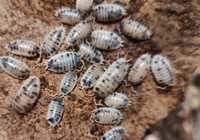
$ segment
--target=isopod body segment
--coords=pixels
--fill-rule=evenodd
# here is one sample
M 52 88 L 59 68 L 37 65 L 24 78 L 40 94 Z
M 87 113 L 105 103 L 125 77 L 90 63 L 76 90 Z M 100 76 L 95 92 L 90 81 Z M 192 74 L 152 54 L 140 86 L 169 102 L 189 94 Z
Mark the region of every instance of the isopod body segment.
M 114 50 L 120 48 L 124 46 L 123 43 L 123 41 L 121 37 L 116 33 L 111 31 L 101 30 L 96 30 L 92 32 L 91 37 L 91 42 L 92 46 L 93 46 L 99 49 L 106 50 Z
M 119 59 L 112 63 L 105 71 L 100 77 L 97 81 L 93 89 L 95 95 L 103 98 L 109 95 L 110 94 L 112 94 L 115 90 L 121 83 L 124 79 L 127 74 L 129 67 L 129 65 L 126 59 L 124 58 L 119 58 Z
M 175 84 L 175 80 L 172 69 L 171 65 L 168 59 L 165 57 L 161 55 L 155 55 L 152 59 L 151 66 L 151 70 L 154 78 L 156 82 L 160 87 L 165 88 L 166 88 Z
M 106 107 L 100 107 L 102 108 L 98 108 L 93 111 L 91 117 L 91 121 L 95 123 L 111 125 L 118 125 L 122 122 L 123 118 L 123 117 L 122 113 L 118 110 L 114 108 Z
M 123 139 L 125 132 L 124 128 L 120 127 L 115 127 L 105 133 L 101 138 L 101 140 L 123 140 Z
M 29 112 L 32 108 L 38 99 L 38 98 L 40 94 L 40 80 L 39 78 L 35 76 L 31 76 L 26 80 L 24 82 L 19 90 L 15 96 L 11 101 L 11 107 L 17 112 L 21 114 L 25 114 Z
M 64 98 L 62 97 L 56 96 L 58 97 L 56 97 L 49 103 L 48 107 L 47 120 L 50 126 L 50 127 L 54 127 L 58 125 L 62 119 L 64 111 Z
M 7 56 L 2 56 L 4 57 L 0 57 L 1 64 L 0 62 L 1 71 L 5 72 L 6 73 L 14 78 L 19 79 L 23 79 L 21 80 L 28 78 L 30 74 L 30 68 L 25 63 L 20 61 L 20 60 Z
M 59 90 L 59 94 L 63 96 L 66 96 L 67 95 L 75 88 L 78 78 L 77 74 L 74 72 L 69 72 L 65 74 L 61 82 Z
M 93 0 L 76 0 L 76 9 L 80 10 L 82 12 L 88 12 L 90 9 L 91 11 L 91 9 L 93 5 Z
M 28 40 L 14 40 L 10 42 L 9 43 L 6 47 L 6 48 L 8 52 L 13 54 L 16 55 L 27 57 L 29 57 L 30 58 L 39 56 L 39 53 L 40 51 L 35 42 Z
M 99 64 L 94 64 L 92 65 L 91 65 L 83 75 L 81 79 L 81 87 L 84 89 L 88 89 L 92 88 L 95 84 L 96 82 L 104 71 L 102 66 Z
M 137 85 L 141 83 L 145 78 L 150 70 L 151 60 L 151 55 L 147 54 L 144 54 L 142 55 L 136 60 L 134 64 L 130 69 L 130 71 L 128 75 L 128 81 L 130 81 L 133 85 Z
M 63 23 L 67 24 L 68 25 L 74 25 L 80 22 L 82 18 L 80 12 L 76 9 L 72 9 L 67 7 L 63 7 L 61 8 L 57 10 L 56 9 L 55 16 L 55 17 Z
M 64 52 L 59 54 L 58 54 L 50 58 L 48 61 L 46 69 L 53 72 L 58 73 L 63 73 L 69 71 L 75 70 L 80 62 L 80 54 L 75 52 Z
M 97 5 L 93 8 L 94 15 L 97 21 L 102 22 L 114 22 L 119 20 L 123 18 L 127 13 L 126 9 L 124 9 L 126 8 L 118 4 L 99 4 Z

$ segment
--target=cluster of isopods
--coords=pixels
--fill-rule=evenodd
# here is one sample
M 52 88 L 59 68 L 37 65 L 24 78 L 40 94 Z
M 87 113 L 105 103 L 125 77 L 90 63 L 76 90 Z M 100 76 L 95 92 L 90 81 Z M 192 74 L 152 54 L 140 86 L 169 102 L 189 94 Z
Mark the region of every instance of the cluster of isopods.
M 141 84 L 150 70 L 150 68 L 156 82 L 160 87 L 165 88 L 174 85 L 174 78 L 169 60 L 165 57 L 161 55 L 156 55 L 152 58 L 150 54 L 144 54 L 138 58 L 132 67 L 125 58 L 119 58 L 115 61 L 106 69 L 103 65 L 105 62 L 103 55 L 101 51 L 111 51 L 123 47 L 125 47 L 123 38 L 117 32 L 100 29 L 94 29 L 93 24 L 95 21 L 101 23 L 108 23 L 120 21 L 120 32 L 125 36 L 133 40 L 146 40 L 151 38 L 152 32 L 148 27 L 139 22 L 124 16 L 128 16 L 126 7 L 118 3 L 106 3 L 106 2 L 95 4 L 93 0 L 76 0 L 76 8 L 63 7 L 55 11 L 55 17 L 63 23 L 63 25 L 56 27 L 45 36 L 41 47 L 37 47 L 36 43 L 28 40 L 15 40 L 10 42 L 6 47 L 7 51 L 12 54 L 30 58 L 40 56 L 40 58 L 48 59 L 47 63 L 45 64 L 46 70 L 56 73 L 66 73 L 60 83 L 58 94 L 51 101 L 48 108 L 47 119 L 50 126 L 54 127 L 58 125 L 62 119 L 64 111 L 64 97 L 69 95 L 73 90 L 78 82 L 78 77 L 76 70 L 81 62 L 85 61 L 91 64 L 80 79 L 80 85 L 83 90 L 88 90 L 93 89 L 94 95 L 102 99 L 104 107 L 98 107 L 92 112 L 91 117 L 92 123 L 115 125 L 121 124 L 123 117 L 120 109 L 127 107 L 129 103 L 129 97 L 124 93 L 115 92 L 118 86 L 123 82 L 128 74 L 128 80 L 134 85 Z M 18 112 L 25 114 L 30 111 L 40 95 L 40 79 L 35 76 L 31 76 L 31 70 L 24 62 L 9 56 L 2 56 L 0 59 L 0 71 L 5 73 L 15 78 L 23 80 L 26 79 L 17 93 L 11 102 L 12 108 Z M 104 134 L 101 139 L 104 140 L 122 140 L 125 130 L 121 126 L 117 126 Z M 57 53 L 64 44 L 68 48 L 74 49 L 78 46 L 79 51 L 68 51 Z M 67 34 L 64 25 L 73 26 Z

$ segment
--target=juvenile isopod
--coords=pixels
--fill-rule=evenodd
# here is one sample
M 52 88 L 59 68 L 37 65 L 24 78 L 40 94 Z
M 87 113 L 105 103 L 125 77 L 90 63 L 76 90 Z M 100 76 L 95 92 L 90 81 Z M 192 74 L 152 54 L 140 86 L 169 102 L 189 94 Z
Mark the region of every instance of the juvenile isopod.
M 123 139 L 125 132 L 124 128 L 120 127 L 115 127 L 105 133 L 101 138 L 101 140 L 123 140 Z
M 95 17 L 97 21 L 102 22 L 112 22 L 117 21 L 121 19 L 127 14 L 127 10 L 125 9 L 126 8 L 118 4 L 100 4 L 98 5 L 93 8 L 94 14 Z
M 20 79 L 25 79 L 29 77 L 30 73 L 30 68 L 23 62 L 21 62 L 21 61 L 11 57 L 7 56 L 2 56 L 4 57 L 0 57 L 1 62 L 0 65 L 2 71 L 15 78 Z
M 62 119 L 64 111 L 64 98 L 62 97 L 58 97 L 58 96 L 56 97 L 52 100 L 48 106 L 47 120 L 50 126 L 50 127 L 54 127 L 58 125 Z
M 94 64 L 92 65 L 91 65 L 83 75 L 81 79 L 81 87 L 84 89 L 88 89 L 92 88 L 95 84 L 96 82 L 104 71 L 102 66 L 99 64 Z
M 82 21 L 74 26 L 69 32 L 66 38 L 66 42 L 69 48 L 70 47 L 75 46 L 80 44 L 82 40 L 89 36 L 92 31 L 92 23 L 90 19 L 85 19 L 87 20 Z
M 65 96 L 69 94 L 74 88 L 76 85 L 78 78 L 76 73 L 74 72 L 69 72 L 65 74 L 61 82 L 59 90 L 59 94 Z
M 17 112 L 21 114 L 25 114 L 29 112 L 32 108 L 36 102 L 40 94 L 40 80 L 39 78 L 35 76 L 31 76 L 26 80 L 24 82 L 14 98 L 11 101 L 11 107 Z
M 143 54 L 145 55 L 140 56 L 136 61 L 132 67 L 131 66 L 130 71 L 128 75 L 128 81 L 129 81 L 134 85 L 140 84 L 145 78 L 150 70 L 151 60 L 151 55 L 147 54 Z
M 171 86 L 175 84 L 175 81 L 174 76 L 172 72 L 172 68 L 170 63 L 168 59 L 165 57 L 161 55 L 155 55 L 152 60 L 151 66 L 151 70 L 155 80 L 157 84 L 161 87 L 165 88 Z
M 127 107 L 129 103 L 129 99 L 128 99 L 127 95 L 120 93 L 116 92 L 112 94 L 107 96 L 107 97 L 104 98 L 104 104 L 109 107 L 111 107 L 119 109 Z
M 75 70 L 80 62 L 80 57 L 79 53 L 73 52 L 65 52 L 58 54 L 50 58 L 48 61 L 46 69 L 53 72 L 58 73 L 63 73 L 69 71 Z
M 62 26 L 58 26 L 60 27 L 57 27 L 49 32 L 45 37 L 42 45 L 41 51 L 42 55 L 45 55 L 43 56 L 47 57 L 51 56 L 57 53 L 60 48 L 62 43 L 63 43 L 65 36 L 65 28 Z
M 103 124 L 114 125 L 118 125 L 122 122 L 123 118 L 123 117 L 122 113 L 118 110 L 114 108 L 106 107 L 100 107 L 102 108 L 98 108 L 93 111 L 91 117 L 91 121 L 95 123 Z
M 91 9 L 93 5 L 93 0 L 76 0 L 76 9 L 80 10 L 82 12 L 86 12 L 90 10 L 91 10 Z
M 10 42 L 9 43 L 6 47 L 7 51 L 15 55 L 17 55 L 27 57 L 35 57 L 39 56 L 39 52 L 40 52 L 38 47 L 37 47 L 35 42 L 28 40 L 14 40 Z
M 108 68 L 100 77 L 97 81 L 93 89 L 93 90 L 95 94 L 96 95 L 100 97 L 105 97 L 109 95 L 110 94 L 112 94 L 115 90 L 121 83 L 124 79 L 127 74 L 129 67 L 129 65 L 126 59 L 124 58 L 120 58 L 111 64 Z
M 81 15 L 80 12 L 76 9 L 72 9 L 67 7 L 63 7 L 61 8 L 57 10 L 56 9 L 55 16 L 55 17 L 63 23 L 70 25 L 74 25 L 80 22 L 82 18 L 81 19 Z
M 137 21 L 129 19 L 125 19 L 127 20 L 123 20 L 121 23 L 121 30 L 124 35 L 132 39 L 139 40 L 145 40 L 150 39 L 153 33 L 152 32 L 148 27 Z
M 120 48 L 124 46 L 123 44 L 123 40 L 122 39 L 117 33 L 109 31 L 103 30 L 96 30 L 92 32 L 91 37 L 91 42 L 92 46 L 93 46 L 100 49 L 105 50 L 114 50 Z
M 89 44 L 91 43 L 85 42 L 87 43 L 82 42 L 84 43 L 81 43 L 79 48 L 79 52 L 81 56 L 81 58 L 82 58 L 91 63 L 102 63 L 104 60 L 102 53 L 96 48 L 93 47 Z

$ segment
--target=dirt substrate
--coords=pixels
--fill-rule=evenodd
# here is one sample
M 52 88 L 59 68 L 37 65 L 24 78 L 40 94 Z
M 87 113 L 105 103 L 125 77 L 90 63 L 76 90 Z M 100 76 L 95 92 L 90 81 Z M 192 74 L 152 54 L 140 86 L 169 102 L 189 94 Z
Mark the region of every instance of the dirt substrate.
M 163 1 L 159 0 L 133 0 L 129 6 L 132 18 L 142 21 L 152 29 L 154 33 L 152 40 L 141 42 L 127 41 L 127 46 L 120 55 L 124 55 L 134 62 L 137 57 L 146 52 L 153 54 L 160 53 L 166 56 L 170 59 L 173 66 L 176 77 L 176 86 L 168 91 L 158 90 L 151 76 L 148 76 L 143 84 L 136 89 L 138 93 L 136 96 L 131 90 L 131 85 L 123 85 L 119 87 L 118 91 L 126 91 L 132 103 L 127 109 L 123 110 L 124 118 L 122 125 L 126 130 L 126 136 L 125 140 L 140 140 L 150 125 L 155 123 L 167 116 L 168 112 L 175 108 L 180 104 L 184 97 L 184 88 L 187 84 L 189 78 L 200 62 L 200 49 L 198 48 L 200 44 L 200 17 L 200 2 L 197 0 L 167 0 Z M 54 129 L 49 127 L 46 120 L 47 107 L 52 98 L 57 94 L 57 87 L 63 75 L 54 74 L 46 71 L 42 68 L 36 67 L 36 60 L 30 60 L 23 58 L 17 57 L 28 64 L 32 69 L 32 75 L 37 75 L 42 79 L 43 85 L 41 96 L 36 105 L 31 112 L 24 116 L 19 115 L 10 110 L 7 104 L 8 99 L 14 95 L 19 88 L 22 82 L 12 78 L 0 72 L 0 124 L 0 140 L 81 140 L 95 140 L 112 126 L 95 126 L 91 124 L 89 119 L 91 111 L 95 108 L 93 101 L 93 97 L 87 97 L 79 88 L 80 83 L 67 99 L 65 99 L 65 110 L 63 119 L 60 125 Z M 30 39 L 35 41 L 40 45 L 44 36 L 50 29 L 59 24 L 53 16 L 53 11 L 58 7 L 65 5 L 74 4 L 66 0 L 34 0 L 30 1 L 18 0 L 0 0 L 0 43 L 1 47 L 0 56 L 8 55 L 3 47 L 9 41 L 15 39 Z M 104 53 L 105 57 L 110 60 L 109 64 L 117 58 L 118 51 Z M 88 133 L 91 131 L 97 137 L 93 137 Z M 103 25 L 106 28 L 111 25 Z M 71 28 L 66 26 L 67 31 Z M 116 27 L 119 25 L 112 25 L 112 27 Z M 61 51 L 65 50 L 64 46 Z

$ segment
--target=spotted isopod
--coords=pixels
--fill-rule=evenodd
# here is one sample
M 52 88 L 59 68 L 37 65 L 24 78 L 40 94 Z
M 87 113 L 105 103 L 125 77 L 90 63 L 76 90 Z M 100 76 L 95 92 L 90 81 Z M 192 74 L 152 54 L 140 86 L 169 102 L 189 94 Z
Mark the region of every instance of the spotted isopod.
M 27 57 L 35 57 L 39 56 L 39 48 L 37 47 L 35 42 L 28 40 L 14 40 L 10 42 L 9 43 L 6 47 L 7 51 L 15 55 L 17 55 Z
M 122 39 L 117 33 L 109 31 L 103 30 L 96 30 L 92 32 L 91 37 L 91 42 L 92 46 L 93 46 L 100 49 L 105 50 L 114 50 L 120 48 L 124 46 L 123 44 L 123 40 Z
M 124 35 L 132 39 L 139 40 L 145 40 L 150 39 L 153 33 L 152 32 L 148 27 L 137 21 L 129 19 L 125 19 L 127 20 L 123 20 L 121 23 L 121 30 Z
M 92 23 L 90 19 L 85 19 L 87 20 L 82 21 L 74 26 L 70 31 L 67 36 L 66 41 L 66 42 L 69 48 L 70 47 L 75 46 L 80 44 L 82 40 L 89 36 L 92 31 Z
M 129 101 L 128 97 L 124 94 L 116 92 L 112 94 L 107 96 L 107 97 L 104 98 L 104 103 L 106 106 L 115 108 L 119 109 L 127 107 L 129 103 Z
M 121 112 L 117 109 L 109 107 L 100 107 L 102 108 L 98 108 L 93 111 L 91 117 L 91 121 L 95 123 L 103 124 L 114 125 L 118 125 L 122 122 L 123 118 L 123 116 Z
M 155 55 L 152 59 L 151 66 L 151 70 L 153 75 L 156 82 L 160 87 L 164 88 L 174 85 L 175 81 L 174 76 L 172 72 L 172 68 L 170 63 L 168 59 L 165 57 L 161 55 Z
M 101 140 L 122 140 L 124 136 L 125 132 L 124 128 L 120 127 L 115 127 L 105 133 L 101 138 Z
M 57 10 L 56 9 L 55 16 L 55 17 L 63 23 L 70 25 L 74 25 L 80 22 L 82 18 L 81 19 L 81 15 L 80 12 L 76 9 L 72 9 L 67 7 L 63 7 L 61 8 Z
M 147 54 L 144 54 L 138 58 L 134 64 L 130 69 L 130 71 L 128 75 L 128 81 L 132 82 L 133 85 L 136 85 L 141 83 L 147 75 L 150 70 L 151 60 L 151 55 Z
M 65 74 L 61 82 L 59 90 L 59 94 L 65 96 L 69 94 L 74 88 L 76 86 L 77 80 L 78 78 L 76 73 L 74 72 L 69 72 Z
M 14 98 L 11 101 L 11 107 L 17 112 L 21 114 L 25 114 L 29 112 L 32 108 L 37 100 L 40 94 L 40 80 L 39 78 L 35 76 L 31 76 L 26 80 L 24 82 Z
M 41 51 L 42 55 L 45 55 L 43 56 L 47 57 L 51 56 L 57 53 L 60 48 L 62 43 L 63 43 L 65 36 L 65 28 L 62 26 L 58 26 L 60 27 L 57 27 L 49 32 L 45 37 L 42 45 Z
M 58 97 L 58 96 L 56 97 L 52 100 L 48 106 L 47 120 L 50 126 L 50 127 L 54 127 L 58 125 L 62 119 L 64 111 L 64 98 L 62 97 Z
M 127 74 L 129 67 L 129 65 L 126 59 L 124 58 L 120 58 L 111 64 L 108 68 L 100 77 L 97 81 L 93 89 L 93 90 L 95 94 L 96 95 L 100 97 L 105 97 L 109 95 L 110 94 L 112 94 L 115 90 L 121 83 L 124 79 Z
M 92 47 L 89 42 L 85 43 L 84 42 L 80 44 L 79 51 L 81 58 L 82 58 L 91 63 L 102 63 L 104 60 L 102 53 L 96 48 Z
M 28 78 L 30 74 L 30 69 L 25 63 L 20 61 L 20 60 L 7 56 L 2 56 L 4 57 L 0 57 L 1 63 L 0 62 L 1 71 L 2 71 L 13 77 L 13 78 L 22 79 L 22 80 Z
M 102 22 L 113 22 L 117 21 L 121 19 L 127 14 L 127 10 L 122 6 L 118 4 L 100 4 L 96 5 L 93 9 L 94 13 L 94 15 L 97 21 Z
M 93 87 L 98 79 L 99 79 L 100 76 L 103 72 L 104 71 L 102 66 L 99 64 L 94 64 L 92 65 L 91 65 L 83 75 L 81 79 L 81 87 L 84 89 L 89 89 Z
M 90 10 L 92 8 L 93 4 L 93 0 L 76 0 L 76 9 L 80 10 L 82 12 L 86 12 Z
M 63 73 L 69 71 L 75 70 L 80 62 L 80 57 L 79 53 L 73 52 L 65 52 L 55 55 L 49 59 L 46 67 L 47 70 L 57 73 Z

